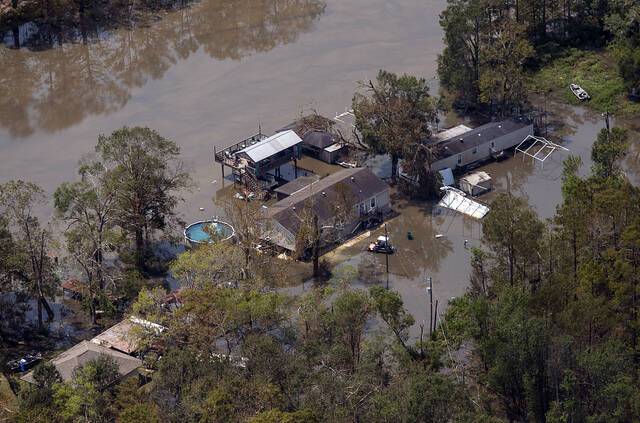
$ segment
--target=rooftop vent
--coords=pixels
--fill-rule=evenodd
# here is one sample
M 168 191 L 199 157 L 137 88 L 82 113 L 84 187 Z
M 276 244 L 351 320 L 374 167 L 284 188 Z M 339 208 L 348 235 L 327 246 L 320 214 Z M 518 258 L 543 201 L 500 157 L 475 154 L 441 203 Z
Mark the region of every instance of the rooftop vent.
M 350 181 L 355 181 L 355 177 L 353 176 L 352 175 L 350 179 L 352 180 Z
M 322 194 L 324 196 L 326 196 L 326 192 L 323 191 Z

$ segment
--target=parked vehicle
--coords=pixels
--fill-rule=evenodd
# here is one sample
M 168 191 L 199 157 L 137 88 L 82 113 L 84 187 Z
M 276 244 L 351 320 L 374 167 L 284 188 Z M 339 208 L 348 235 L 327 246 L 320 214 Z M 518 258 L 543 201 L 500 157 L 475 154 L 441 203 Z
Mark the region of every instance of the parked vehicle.
M 384 235 L 380 235 L 375 242 L 370 244 L 368 248 L 369 251 L 377 253 L 389 254 L 393 254 L 395 252 L 395 248 L 391 245 L 389 237 Z
M 7 362 L 7 366 L 10 371 L 17 372 L 24 372 L 28 370 L 34 366 L 42 360 L 42 353 L 31 353 L 23 356 L 24 357 Z

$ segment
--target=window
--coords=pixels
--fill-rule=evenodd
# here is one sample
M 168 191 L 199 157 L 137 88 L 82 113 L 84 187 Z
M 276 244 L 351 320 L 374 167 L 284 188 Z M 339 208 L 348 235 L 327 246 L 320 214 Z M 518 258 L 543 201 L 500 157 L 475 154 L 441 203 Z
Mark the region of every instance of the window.
M 360 212 L 362 213 L 366 213 L 366 207 L 365 203 L 361 203 L 359 204 Z
M 373 196 L 370 200 L 370 208 L 372 208 L 372 209 L 376 207 L 376 198 L 374 197 Z
M 495 143 L 493 140 L 491 143 L 491 148 L 494 148 L 495 147 Z
M 462 160 L 462 156 L 463 155 L 459 154 L 457 159 L 457 163 L 460 164 L 461 164 Z

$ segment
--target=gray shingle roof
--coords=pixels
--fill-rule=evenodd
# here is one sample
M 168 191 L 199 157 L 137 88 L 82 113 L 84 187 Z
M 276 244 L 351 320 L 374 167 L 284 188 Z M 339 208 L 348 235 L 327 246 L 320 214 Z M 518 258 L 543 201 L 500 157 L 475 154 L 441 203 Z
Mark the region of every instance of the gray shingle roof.
M 274 188 L 274 192 L 280 193 L 286 195 L 290 195 L 302 189 L 319 180 L 318 176 L 301 176 L 275 189 Z
M 300 226 L 300 214 L 308 200 L 321 223 L 328 221 L 332 218 L 332 206 L 338 198 L 337 186 L 341 184 L 348 189 L 354 205 L 388 190 L 389 186 L 367 168 L 353 168 L 339 171 L 309 185 L 277 203 L 265 211 L 265 217 L 274 219 L 293 234 L 297 233 Z
M 302 138 L 304 144 L 320 149 L 323 149 L 337 142 L 336 136 L 326 131 L 312 130 L 304 134 Z
M 89 341 L 83 341 L 62 353 L 51 362 L 56 368 L 65 382 L 72 379 L 74 370 L 103 355 L 106 355 L 114 359 L 118 366 L 118 371 L 121 376 L 126 376 L 142 365 L 142 361 L 138 359 L 118 351 L 104 347 Z M 34 384 L 33 372 L 30 372 L 21 379 Z
M 509 133 L 514 132 L 522 128 L 530 125 L 530 122 L 520 118 L 516 118 L 498 122 L 493 122 L 483 125 L 472 130 L 439 143 L 441 149 L 438 155 L 439 160 L 450 156 L 490 142 Z

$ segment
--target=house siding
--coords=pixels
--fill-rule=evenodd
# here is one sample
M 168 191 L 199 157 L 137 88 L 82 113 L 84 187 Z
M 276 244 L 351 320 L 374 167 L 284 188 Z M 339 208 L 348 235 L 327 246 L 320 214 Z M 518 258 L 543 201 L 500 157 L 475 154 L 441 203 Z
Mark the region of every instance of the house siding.
M 480 145 L 468 149 L 437 161 L 432 164 L 432 170 L 437 171 L 449 168 L 454 169 L 457 167 L 465 166 L 478 161 L 486 160 L 491 157 L 492 141 L 494 144 L 493 150 L 500 151 L 515 147 L 528 135 L 533 135 L 533 124 L 527 126 L 510 133 L 486 142 Z M 458 163 L 458 156 L 461 156 L 461 162 Z M 474 148 L 477 149 L 474 155 Z
M 389 189 L 379 193 L 355 205 L 350 222 L 345 227 L 340 236 L 345 240 L 351 237 L 353 232 L 360 223 L 360 204 L 366 204 L 366 211 L 370 211 L 370 203 L 372 198 L 375 198 L 375 210 L 380 212 L 384 215 L 388 214 L 391 210 Z M 271 241 L 276 243 L 280 246 L 290 251 L 295 251 L 295 243 L 296 235 L 274 219 L 269 220 L 269 228 L 265 231 L 271 236 Z M 325 221 L 320 221 L 318 225 L 329 223 Z

